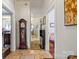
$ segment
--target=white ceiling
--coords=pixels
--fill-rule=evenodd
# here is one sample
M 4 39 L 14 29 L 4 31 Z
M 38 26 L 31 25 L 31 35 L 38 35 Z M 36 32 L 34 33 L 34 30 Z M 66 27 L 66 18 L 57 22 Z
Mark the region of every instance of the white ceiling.
M 48 3 L 55 0 L 15 0 L 18 1 L 25 1 L 27 4 L 27 1 L 30 1 L 31 7 L 31 16 L 34 16 L 32 17 L 36 16 L 36 17 L 44 14 L 45 13 L 47 12 L 45 11 L 47 8 L 47 7 L 51 8 L 48 6 L 50 3 Z
M 43 3 L 44 0 L 15 0 L 18 1 L 27 1 L 25 2 L 30 1 L 31 3 L 31 7 L 41 7 Z
M 37 7 L 39 7 L 37 8 L 42 7 L 44 0 L 31 0 L 31 7 L 34 7 L 32 8 Z
M 41 14 L 43 9 L 44 0 L 30 0 L 31 2 L 31 16 L 34 17 L 40 17 Z
M 31 1 L 29 0 L 15 0 L 18 1 Z

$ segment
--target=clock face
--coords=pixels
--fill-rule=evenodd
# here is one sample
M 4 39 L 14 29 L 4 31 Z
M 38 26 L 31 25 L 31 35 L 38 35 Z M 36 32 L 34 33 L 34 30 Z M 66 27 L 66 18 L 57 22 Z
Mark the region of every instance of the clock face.
M 25 26 L 25 25 L 22 21 L 21 23 L 21 27 L 24 28 Z

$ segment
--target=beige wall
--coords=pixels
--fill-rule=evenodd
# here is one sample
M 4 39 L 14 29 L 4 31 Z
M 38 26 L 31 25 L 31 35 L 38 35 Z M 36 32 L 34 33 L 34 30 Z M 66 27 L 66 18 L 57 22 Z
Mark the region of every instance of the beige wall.
M 75 54 L 76 56 L 77 52 L 77 43 L 76 45 L 77 41 L 77 26 L 64 26 L 64 0 L 59 1 L 61 0 L 56 0 L 56 4 L 55 2 L 56 6 L 56 35 L 55 46 L 55 50 L 56 52 L 55 53 L 56 59 L 67 59 L 68 54 L 69 55 L 71 55 Z

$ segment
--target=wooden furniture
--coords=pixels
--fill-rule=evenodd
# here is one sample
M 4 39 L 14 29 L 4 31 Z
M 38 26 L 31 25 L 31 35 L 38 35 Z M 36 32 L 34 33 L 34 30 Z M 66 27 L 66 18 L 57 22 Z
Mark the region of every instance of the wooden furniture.
M 45 49 L 45 41 L 46 37 L 45 39 L 46 34 L 45 36 L 46 31 L 45 33 L 46 27 L 46 16 L 44 16 L 44 17 L 40 19 L 40 48 Z
M 3 59 L 5 59 L 6 56 L 9 55 L 10 51 L 10 44 L 11 36 L 11 32 L 9 31 L 3 31 L 3 44 L 2 53 Z
M 55 49 L 54 45 L 54 41 L 53 40 L 49 40 L 49 51 L 51 55 L 53 58 L 54 59 L 54 47 Z
M 66 58 L 69 59 L 77 59 L 77 56 L 75 55 L 70 55 Z
M 10 31 L 4 31 L 4 35 L 3 33 L 4 37 L 3 40 L 4 38 L 4 47 L 6 45 L 10 45 L 11 34 Z
M 7 58 L 5 57 L 8 56 L 10 52 L 10 48 L 3 48 L 2 53 L 3 59 Z
M 40 38 L 41 36 L 40 43 L 40 48 L 45 49 L 45 30 L 40 30 Z
M 27 44 L 26 40 L 27 36 L 26 38 L 26 23 L 27 23 L 24 19 L 20 19 L 19 24 L 19 36 L 20 38 L 19 49 L 26 49 L 27 47 L 26 42 Z

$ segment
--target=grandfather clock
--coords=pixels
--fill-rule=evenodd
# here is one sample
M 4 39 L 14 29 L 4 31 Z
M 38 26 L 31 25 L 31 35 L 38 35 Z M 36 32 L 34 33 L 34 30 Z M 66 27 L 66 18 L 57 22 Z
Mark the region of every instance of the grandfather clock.
M 27 47 L 27 45 L 26 42 L 27 44 L 26 40 L 27 36 L 26 38 L 26 23 L 27 23 L 24 19 L 20 19 L 19 24 L 19 39 L 20 37 L 19 49 L 26 49 Z

